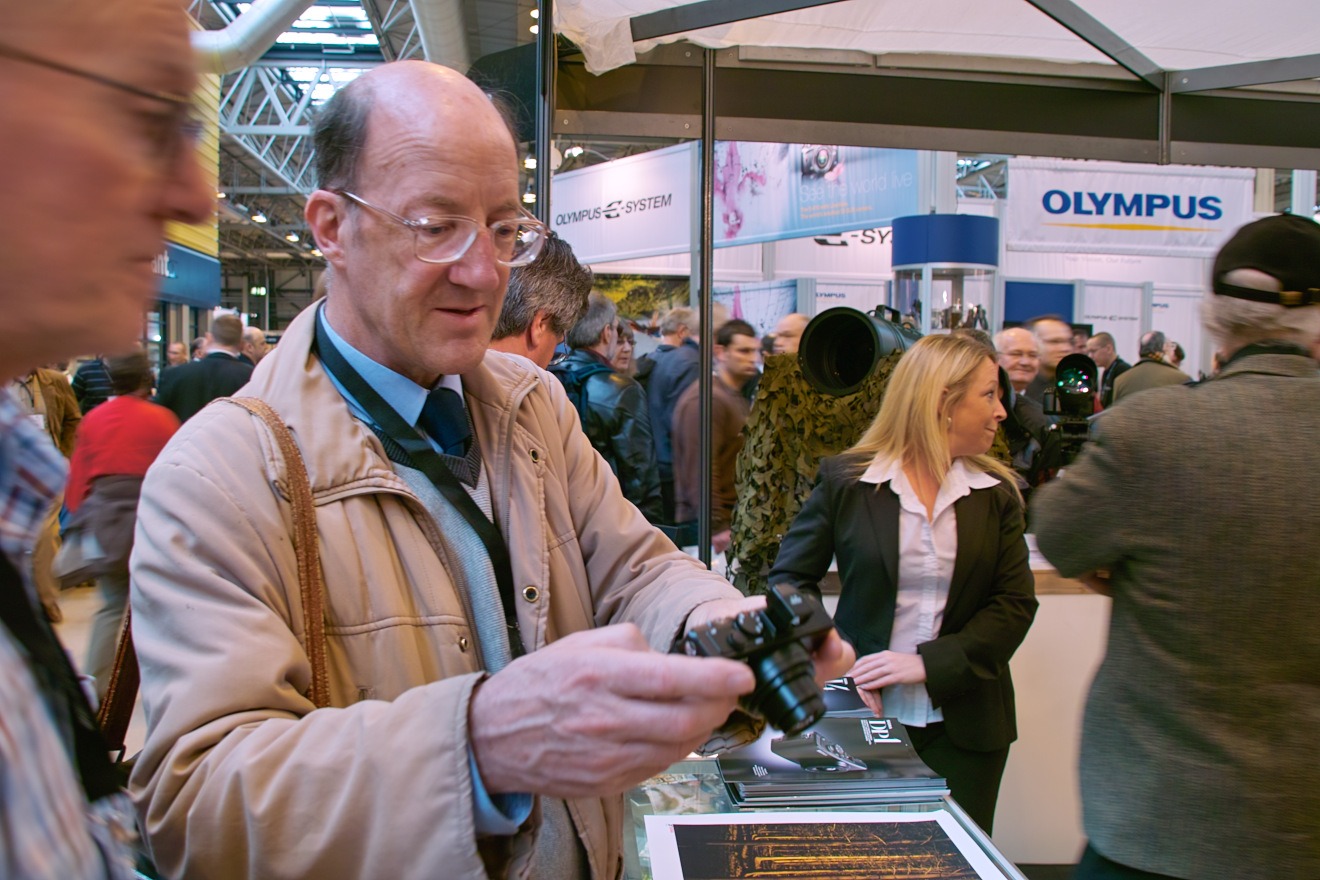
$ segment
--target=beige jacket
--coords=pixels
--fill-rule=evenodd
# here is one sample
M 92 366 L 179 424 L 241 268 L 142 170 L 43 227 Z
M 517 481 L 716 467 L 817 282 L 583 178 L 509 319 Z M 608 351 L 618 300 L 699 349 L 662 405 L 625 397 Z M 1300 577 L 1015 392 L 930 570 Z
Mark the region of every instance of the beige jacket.
M 181 878 L 472 878 L 526 875 L 540 810 L 506 846 L 477 848 L 468 760 L 467 702 L 482 674 L 474 633 L 443 563 L 435 522 L 391 467 L 377 438 L 351 412 L 310 350 L 316 309 L 308 308 L 292 324 L 240 394 L 264 398 L 283 416 L 303 450 L 312 484 L 325 578 L 331 708 L 315 711 L 306 696 L 311 671 L 302 646 L 300 599 L 283 468 L 266 426 L 231 403 L 214 403 L 183 426 L 149 472 L 143 490 L 132 566 L 134 626 L 149 733 L 130 782 L 155 859 L 165 875 Z M 463 381 L 492 492 L 495 519 L 510 545 L 522 636 L 533 647 L 596 625 L 634 621 L 657 650 L 666 650 L 690 611 L 703 601 L 740 596 L 731 586 L 679 552 L 622 497 L 615 477 L 589 444 L 559 383 L 521 358 L 492 353 Z M 568 802 L 596 879 L 616 877 L 621 867 L 622 803 L 613 799 Z

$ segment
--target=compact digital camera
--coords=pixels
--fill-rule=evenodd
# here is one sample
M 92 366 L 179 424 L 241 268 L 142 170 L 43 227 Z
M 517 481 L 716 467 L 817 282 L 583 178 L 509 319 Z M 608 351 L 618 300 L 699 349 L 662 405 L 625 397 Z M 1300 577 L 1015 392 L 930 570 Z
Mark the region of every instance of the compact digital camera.
M 822 692 L 814 679 L 814 665 L 811 656 L 833 628 L 833 620 L 818 600 L 787 585 L 770 587 L 765 610 L 742 613 L 730 620 L 718 621 L 688 630 L 673 652 L 697 656 L 725 657 L 746 662 L 755 674 L 756 688 L 739 700 L 745 710 L 765 718 L 774 727 L 788 734 L 797 734 L 824 716 L 826 709 Z

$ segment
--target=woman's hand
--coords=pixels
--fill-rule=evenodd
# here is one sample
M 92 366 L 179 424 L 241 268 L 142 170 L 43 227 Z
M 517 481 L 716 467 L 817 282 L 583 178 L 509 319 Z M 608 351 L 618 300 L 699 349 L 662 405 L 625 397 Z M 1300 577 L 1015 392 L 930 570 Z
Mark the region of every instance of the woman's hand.
M 863 688 L 859 686 L 858 693 L 865 706 L 872 712 L 875 717 L 880 718 L 884 717 L 883 705 L 880 691 L 871 689 Z
M 859 689 L 876 690 L 895 684 L 916 684 L 925 682 L 927 677 L 923 658 L 917 654 L 905 654 L 887 650 L 865 656 L 858 660 L 848 674 L 855 682 Z

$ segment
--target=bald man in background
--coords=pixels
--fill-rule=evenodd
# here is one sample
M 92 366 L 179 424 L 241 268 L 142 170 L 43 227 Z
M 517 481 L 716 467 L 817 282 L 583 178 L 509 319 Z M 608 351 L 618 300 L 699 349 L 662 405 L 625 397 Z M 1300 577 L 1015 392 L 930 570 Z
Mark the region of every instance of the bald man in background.
M 781 318 L 777 324 L 773 334 L 774 354 L 796 354 L 799 348 L 802 334 L 810 319 L 806 315 L 799 313 L 791 313 Z

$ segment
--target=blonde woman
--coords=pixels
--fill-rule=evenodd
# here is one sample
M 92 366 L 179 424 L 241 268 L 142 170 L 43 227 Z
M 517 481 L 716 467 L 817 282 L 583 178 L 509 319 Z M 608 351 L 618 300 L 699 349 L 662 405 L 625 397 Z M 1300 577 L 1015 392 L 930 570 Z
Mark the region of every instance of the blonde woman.
M 898 718 L 908 729 L 918 753 L 930 767 L 948 780 L 954 799 L 988 832 L 992 830 L 995 804 L 1010 744 L 1016 737 L 1014 695 L 1007 662 L 1025 636 L 1037 608 L 1025 541 L 1022 505 L 1009 468 L 986 455 L 1005 412 L 999 400 L 998 369 L 992 351 L 971 336 L 943 335 L 923 337 L 895 366 L 878 416 L 855 447 L 822 463 L 817 486 L 784 539 L 769 581 L 814 590 L 836 555 L 842 588 L 835 619 L 838 628 L 860 657 L 850 674 L 869 707 L 878 715 Z

